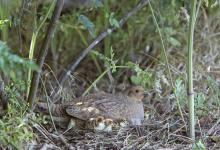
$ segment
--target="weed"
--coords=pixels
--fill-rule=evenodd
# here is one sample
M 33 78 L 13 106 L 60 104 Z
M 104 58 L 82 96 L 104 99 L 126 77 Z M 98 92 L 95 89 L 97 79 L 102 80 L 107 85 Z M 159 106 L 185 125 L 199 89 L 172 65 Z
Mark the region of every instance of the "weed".
M 38 69 L 37 65 L 33 62 L 22 58 L 17 55 L 12 53 L 9 47 L 4 43 L 0 41 L 0 68 L 4 74 L 5 76 L 9 76 L 11 80 L 9 84 L 5 87 L 5 92 L 7 96 L 8 100 L 8 108 L 7 112 L 0 121 L 0 144 L 6 147 L 12 147 L 16 149 L 23 149 L 22 145 L 26 142 L 30 141 L 33 137 L 32 126 L 30 119 L 34 120 L 37 118 L 26 112 L 27 111 L 28 105 L 24 99 L 24 95 L 26 88 L 26 86 L 25 81 L 22 80 L 24 76 L 22 75 L 29 69 L 36 70 Z

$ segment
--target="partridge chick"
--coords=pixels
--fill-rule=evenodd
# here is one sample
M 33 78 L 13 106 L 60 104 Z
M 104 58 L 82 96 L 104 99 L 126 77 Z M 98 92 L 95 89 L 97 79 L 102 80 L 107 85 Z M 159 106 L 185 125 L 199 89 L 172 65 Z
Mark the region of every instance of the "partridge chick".
M 96 131 L 102 131 L 106 128 L 105 121 L 104 117 L 102 116 L 98 116 L 98 117 L 94 119 L 95 118 L 92 118 L 89 120 L 90 124 L 90 128 L 92 125 L 92 128 Z
M 103 131 L 107 132 L 111 132 L 112 130 L 113 124 L 113 120 L 111 119 L 105 119 L 105 127 Z

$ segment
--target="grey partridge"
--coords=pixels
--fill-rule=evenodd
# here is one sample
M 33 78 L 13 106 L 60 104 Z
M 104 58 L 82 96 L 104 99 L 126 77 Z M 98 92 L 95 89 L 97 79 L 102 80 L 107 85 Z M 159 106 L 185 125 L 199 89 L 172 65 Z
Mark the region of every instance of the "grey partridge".
M 125 91 L 125 94 L 119 94 L 113 95 L 115 94 L 101 93 L 92 94 L 82 97 L 76 98 L 73 100 L 64 104 L 51 104 L 50 108 L 52 115 L 57 116 L 68 116 L 82 120 L 87 121 L 95 120 L 99 122 L 101 126 L 104 123 L 108 124 L 112 124 L 113 120 L 115 122 L 122 120 L 127 120 L 131 125 L 140 126 L 144 118 L 144 110 L 142 100 L 144 97 L 144 89 L 140 86 L 135 86 Z M 38 103 L 36 107 L 38 111 L 48 113 L 47 103 Z M 110 129 L 112 127 L 109 127 L 109 131 Z M 105 129 L 108 130 L 108 128 Z

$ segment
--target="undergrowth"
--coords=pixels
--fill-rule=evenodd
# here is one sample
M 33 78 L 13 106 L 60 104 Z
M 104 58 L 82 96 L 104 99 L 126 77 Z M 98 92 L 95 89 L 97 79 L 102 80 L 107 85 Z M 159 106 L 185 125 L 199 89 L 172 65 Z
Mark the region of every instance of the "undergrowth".
M 5 95 L 7 99 L 8 106 L 6 114 L 0 119 L 0 144 L 2 148 L 7 147 L 11 147 L 14 149 L 23 149 L 24 144 L 31 141 L 34 135 L 32 125 L 34 120 L 37 120 L 37 117 L 34 116 L 34 114 L 28 113 L 28 105 L 25 100 L 25 91 L 27 86 L 26 81 L 23 80 L 25 73 L 28 69 L 37 70 L 38 68 L 34 62 L 26 60 L 11 52 L 10 48 L 5 43 L 0 41 L 0 66 L 2 73 L 1 75 L 8 79 L 9 83 L 5 86 L 4 91 Z
M 8 88 L 7 89 L 8 96 L 10 101 L 10 105 L 9 103 L 8 108 L 6 115 L 0 120 L 0 131 L 1 129 L 0 136 L 0 143 L 4 145 L 2 147 L 11 145 L 13 147 L 17 149 L 21 149 L 22 148 L 24 143 L 29 141 L 32 140 L 33 136 L 32 125 L 30 124 L 29 115 L 27 115 L 27 113 L 28 105 L 24 103 L 26 102 L 24 100 L 20 101 L 18 101 L 19 97 L 16 96 L 17 90 L 13 89 L 13 86 L 12 89 Z M 16 93 L 14 94 L 15 91 Z

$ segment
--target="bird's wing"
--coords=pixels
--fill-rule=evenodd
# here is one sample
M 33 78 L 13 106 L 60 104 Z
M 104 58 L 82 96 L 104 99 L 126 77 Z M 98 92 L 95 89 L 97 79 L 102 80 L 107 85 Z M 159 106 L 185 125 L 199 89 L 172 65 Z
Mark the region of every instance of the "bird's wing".
M 98 101 L 96 102 L 96 106 L 103 114 L 104 115 L 107 117 L 114 119 L 122 119 L 121 117 L 123 113 L 126 108 L 125 107 L 126 105 L 123 100 L 122 100 L 118 97 L 114 97 L 114 99 L 104 99 L 100 101 Z
M 121 108 L 122 110 L 125 105 L 124 106 L 124 101 L 119 98 L 121 97 L 110 95 L 112 94 L 101 94 L 97 95 L 91 96 L 89 98 L 87 97 L 81 101 L 79 100 L 78 100 L 75 102 L 68 105 L 70 106 L 66 106 L 66 113 L 72 116 L 83 120 L 87 120 L 91 118 L 95 118 L 99 116 L 103 116 L 107 118 L 108 117 L 114 119 L 120 118 Z

